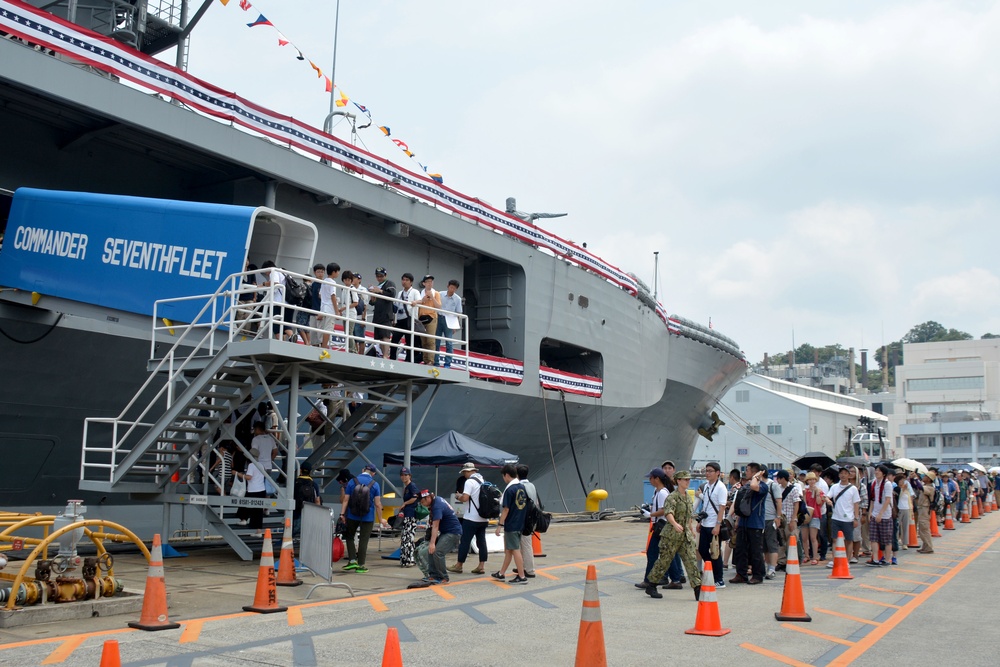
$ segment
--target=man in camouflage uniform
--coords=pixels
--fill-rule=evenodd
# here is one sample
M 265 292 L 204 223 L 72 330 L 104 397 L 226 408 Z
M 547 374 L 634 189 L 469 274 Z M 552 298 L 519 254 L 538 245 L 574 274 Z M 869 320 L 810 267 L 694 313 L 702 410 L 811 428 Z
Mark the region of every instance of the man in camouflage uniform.
M 661 580 L 675 555 L 680 555 L 697 601 L 700 597 L 701 573 L 698 567 L 695 549 L 695 538 L 690 528 L 694 512 L 687 490 L 690 484 L 690 472 L 681 470 L 673 476 L 678 488 L 676 492 L 669 495 L 664 506 L 665 516 L 667 523 L 661 531 L 659 546 L 660 554 L 648 577 L 648 582 L 657 582 Z M 654 598 L 662 598 L 662 594 L 657 591 L 655 584 L 648 584 L 645 590 L 648 595 Z

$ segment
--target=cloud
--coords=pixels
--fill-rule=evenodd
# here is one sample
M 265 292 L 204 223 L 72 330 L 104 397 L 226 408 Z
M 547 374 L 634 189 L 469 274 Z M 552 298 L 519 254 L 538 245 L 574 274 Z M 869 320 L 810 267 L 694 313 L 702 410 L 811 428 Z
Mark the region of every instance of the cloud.
M 978 315 L 986 311 L 996 310 L 1000 305 L 1000 276 L 987 269 L 975 267 L 955 273 L 935 277 L 918 283 L 914 290 L 914 302 L 917 307 L 928 312 L 938 312 L 943 317 L 947 316 L 953 318 Z

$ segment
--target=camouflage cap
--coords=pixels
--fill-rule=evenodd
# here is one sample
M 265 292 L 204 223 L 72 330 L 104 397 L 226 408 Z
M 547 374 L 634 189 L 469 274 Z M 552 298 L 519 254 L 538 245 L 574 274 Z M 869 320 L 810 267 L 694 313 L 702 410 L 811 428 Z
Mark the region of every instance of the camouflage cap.
M 676 481 L 682 479 L 691 479 L 690 471 L 682 470 L 678 471 L 674 474 L 674 480 Z

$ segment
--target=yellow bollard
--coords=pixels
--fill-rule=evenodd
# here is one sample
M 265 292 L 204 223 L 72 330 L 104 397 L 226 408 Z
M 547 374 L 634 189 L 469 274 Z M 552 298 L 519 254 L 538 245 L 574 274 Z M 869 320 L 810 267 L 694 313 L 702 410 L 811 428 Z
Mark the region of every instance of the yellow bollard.
M 595 489 L 588 494 L 586 502 L 585 511 L 595 513 L 600 511 L 600 503 L 608 498 L 608 491 L 601 489 Z

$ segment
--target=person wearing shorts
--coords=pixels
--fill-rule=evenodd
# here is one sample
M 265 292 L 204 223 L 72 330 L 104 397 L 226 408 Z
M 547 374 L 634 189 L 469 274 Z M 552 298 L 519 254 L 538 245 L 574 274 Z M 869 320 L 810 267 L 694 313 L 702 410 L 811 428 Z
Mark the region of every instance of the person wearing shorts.
M 857 488 L 850 480 L 851 473 L 847 467 L 842 467 L 839 472 L 839 482 L 831 487 L 826 499 L 828 511 L 832 512 L 832 531 L 835 536 L 839 532 L 843 533 L 847 558 L 852 563 L 857 563 L 857 556 L 854 551 L 855 528 L 860 529 L 860 494 Z M 827 567 L 834 567 L 832 558 Z
M 502 509 L 495 535 L 500 536 L 502 526 L 504 537 L 504 558 L 501 569 L 491 575 L 494 579 L 504 581 L 506 570 L 513 560 L 519 574 L 509 581 L 513 584 L 528 584 L 528 579 L 523 576 L 524 567 L 520 549 L 521 536 L 527 511 L 527 494 L 523 485 L 519 482 L 515 465 L 509 463 L 504 465 L 501 471 L 506 486 L 501 503 Z

